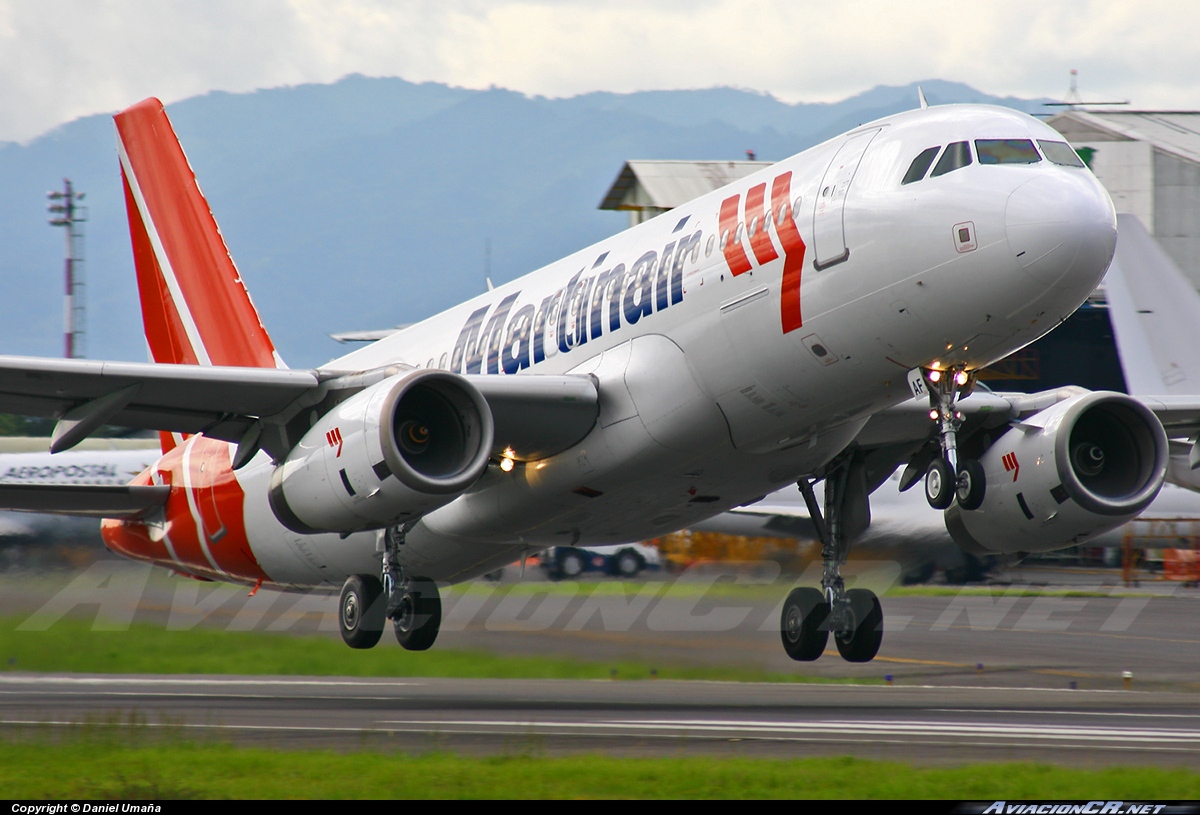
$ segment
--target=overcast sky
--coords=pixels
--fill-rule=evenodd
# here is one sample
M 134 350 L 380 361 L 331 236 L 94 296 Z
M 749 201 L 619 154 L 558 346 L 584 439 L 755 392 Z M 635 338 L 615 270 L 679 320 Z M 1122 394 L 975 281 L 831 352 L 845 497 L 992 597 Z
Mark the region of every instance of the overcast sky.
M 1072 67 L 1080 70 L 1080 91 L 1086 99 L 1128 99 L 1139 108 L 1200 109 L 1200 29 L 1192 0 L 987 0 L 969 5 L 961 0 L 899 3 L 894 0 L 643 0 L 223 0 L 0 0 L 0 140 L 23 141 L 82 115 L 116 110 L 153 94 L 168 103 L 212 90 L 240 91 L 310 82 L 331 82 L 349 73 L 435 81 L 475 88 L 496 85 L 532 94 L 567 96 L 594 90 L 626 91 L 731 86 L 767 92 L 789 102 L 838 100 L 879 84 L 900 84 L 930 78 L 961 81 L 993 94 L 1063 98 Z

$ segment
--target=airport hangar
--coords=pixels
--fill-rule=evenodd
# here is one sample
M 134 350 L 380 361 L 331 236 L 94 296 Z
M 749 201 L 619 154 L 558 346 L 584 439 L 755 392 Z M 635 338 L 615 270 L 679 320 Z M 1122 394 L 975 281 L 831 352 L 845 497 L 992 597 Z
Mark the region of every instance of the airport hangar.
M 1077 150 L 1109 192 L 1118 214 L 1133 214 L 1145 230 L 1196 289 L 1200 291 L 1200 112 L 1090 110 L 1082 107 L 1069 109 L 1046 119 Z M 994 388 L 1029 392 L 1073 384 L 1095 389 L 1127 391 L 1109 320 L 1103 285 L 1067 322 L 1043 339 L 989 369 L 981 378 Z M 754 160 L 722 161 L 627 161 L 598 207 L 602 210 L 627 211 L 631 227 L 773 163 Z

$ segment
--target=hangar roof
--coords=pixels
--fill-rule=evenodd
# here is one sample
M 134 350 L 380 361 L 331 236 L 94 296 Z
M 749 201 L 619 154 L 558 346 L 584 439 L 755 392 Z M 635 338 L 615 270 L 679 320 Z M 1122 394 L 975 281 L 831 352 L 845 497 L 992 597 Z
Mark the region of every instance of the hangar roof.
M 1106 110 L 1102 111 L 1073 109 L 1052 117 L 1046 122 L 1072 142 L 1125 141 L 1146 141 L 1161 149 L 1200 164 L 1200 112 L 1182 111 L 1138 111 L 1130 110 L 1114 111 Z
M 600 204 L 599 209 L 614 210 L 671 209 L 772 164 L 764 161 L 717 161 L 636 160 L 627 161 Z

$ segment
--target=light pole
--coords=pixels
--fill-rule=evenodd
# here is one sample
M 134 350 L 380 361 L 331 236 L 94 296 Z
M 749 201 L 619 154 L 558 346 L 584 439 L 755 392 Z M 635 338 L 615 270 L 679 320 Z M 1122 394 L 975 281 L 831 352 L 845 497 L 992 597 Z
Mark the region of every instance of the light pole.
M 85 194 L 74 192 L 71 181 L 64 178 L 64 190 L 47 192 L 47 197 L 51 202 L 48 209 L 52 216 L 49 220 L 50 226 L 65 227 L 66 237 L 65 268 L 65 357 L 70 358 L 82 358 L 84 354 L 84 343 L 86 308 L 84 296 L 84 237 L 82 224 L 87 219 L 87 209 L 76 202 L 84 200 Z

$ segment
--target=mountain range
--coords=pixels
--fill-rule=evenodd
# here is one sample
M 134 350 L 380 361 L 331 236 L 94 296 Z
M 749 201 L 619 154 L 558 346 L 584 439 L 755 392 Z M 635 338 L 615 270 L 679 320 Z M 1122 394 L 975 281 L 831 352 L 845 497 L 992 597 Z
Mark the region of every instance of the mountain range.
M 496 88 L 481 90 L 352 75 L 330 84 L 277 88 L 242 94 L 215 92 L 169 105 L 168 112 L 240 270 L 281 355 L 292 367 L 313 367 L 347 350 L 326 337 L 329 332 L 386 327 L 422 319 L 484 289 L 486 276 L 499 285 L 626 227 L 626 214 L 596 209 L 626 159 L 741 159 L 752 149 L 760 160 L 779 160 L 864 122 L 916 106 L 917 86 L 880 86 L 838 103 L 788 104 L 766 94 L 731 88 L 629 93 L 591 93 L 557 100 Z M 62 355 L 63 229 L 48 226 L 45 194 L 69 178 L 86 196 L 87 356 L 98 359 L 146 359 L 111 116 L 79 118 L 25 144 L 0 143 L 0 276 L 9 294 L 0 300 L 0 354 Z M 993 97 L 964 85 L 934 79 L 920 83 L 931 104 L 979 101 L 1040 113 L 1044 101 Z

